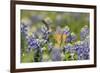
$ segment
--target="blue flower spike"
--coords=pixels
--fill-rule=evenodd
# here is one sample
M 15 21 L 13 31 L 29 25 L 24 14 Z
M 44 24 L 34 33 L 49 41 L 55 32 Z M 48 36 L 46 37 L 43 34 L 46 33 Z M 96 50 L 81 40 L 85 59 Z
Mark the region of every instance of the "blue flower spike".
M 75 33 L 73 31 L 71 34 L 71 40 L 72 42 L 76 41 L 77 37 Z
M 81 27 L 80 36 L 81 40 L 84 40 L 89 34 L 89 29 L 87 25 L 85 25 L 82 29 Z

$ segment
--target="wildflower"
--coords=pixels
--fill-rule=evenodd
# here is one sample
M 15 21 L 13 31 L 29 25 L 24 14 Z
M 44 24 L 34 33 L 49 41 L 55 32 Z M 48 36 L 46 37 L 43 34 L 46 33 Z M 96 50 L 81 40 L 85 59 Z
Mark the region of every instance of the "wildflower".
M 63 31 L 64 31 L 64 35 L 65 33 L 68 37 L 70 34 L 70 28 L 67 26 L 66 25 Z
M 23 22 L 21 25 L 21 32 L 26 38 L 28 35 L 28 28 L 29 28 L 27 24 L 26 26 Z
M 76 43 L 75 44 L 75 48 L 78 55 L 78 60 L 82 60 L 89 59 L 89 49 L 91 48 L 87 47 L 86 48 L 87 44 L 84 44 L 87 42 L 79 41 Z
M 36 49 L 39 48 L 40 44 L 39 44 L 38 40 L 32 37 L 29 37 L 28 42 L 29 49 L 30 48 Z
M 81 40 L 84 40 L 89 34 L 89 29 L 87 25 L 85 25 L 81 30 L 80 34 L 81 38 L 80 36 Z
M 51 57 L 52 61 L 61 61 L 61 50 L 57 48 L 53 48 L 51 52 Z
M 70 60 L 74 60 L 75 56 L 74 58 L 76 51 L 74 47 L 75 46 L 69 43 L 65 46 L 65 55 L 69 54 L 68 55 L 70 56 Z
M 77 38 L 76 34 L 73 32 L 71 32 L 69 27 L 67 25 L 64 29 L 64 34 L 66 34 L 66 42 L 69 43 L 75 41 Z
M 72 44 L 68 43 L 64 48 L 65 48 L 65 52 L 70 52 L 70 51 L 72 48 Z

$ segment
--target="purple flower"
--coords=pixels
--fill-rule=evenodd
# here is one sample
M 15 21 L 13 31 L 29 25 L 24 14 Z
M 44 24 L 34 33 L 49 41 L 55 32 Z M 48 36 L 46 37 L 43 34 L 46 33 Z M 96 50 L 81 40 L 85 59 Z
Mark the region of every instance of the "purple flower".
M 70 35 L 70 29 L 67 25 L 64 29 L 64 32 L 62 32 L 68 36 Z
M 48 40 L 49 35 L 50 33 L 46 27 L 42 27 L 40 30 L 40 34 L 42 34 L 42 39 L 47 40 Z
M 72 42 L 76 40 L 77 39 L 77 35 L 76 37 L 75 33 L 72 32 L 70 35 L 69 34 L 66 40 L 66 42 Z
M 27 36 L 28 32 L 28 25 L 25 25 L 23 22 L 21 25 L 21 33 L 25 36 Z
M 61 61 L 61 50 L 56 48 L 53 48 L 51 52 L 51 57 L 52 61 Z
M 68 43 L 64 48 L 65 48 L 65 52 L 70 52 L 73 47 L 72 44 Z
M 77 35 L 76 37 L 75 33 L 72 32 L 71 35 L 71 41 L 75 41 L 77 39 Z
M 75 43 L 75 47 L 74 45 L 76 51 L 78 55 L 78 60 L 82 60 L 89 59 L 89 52 L 90 48 L 89 47 L 85 47 L 87 46 L 86 42 L 83 42 L 82 41 Z
M 85 25 L 81 30 L 80 34 L 81 38 L 80 36 L 81 40 L 84 40 L 89 34 L 89 29 L 87 25 Z
M 39 47 L 40 45 L 38 41 L 36 41 L 38 40 L 32 37 L 29 37 L 28 42 L 28 47 L 34 49 L 40 48 Z
M 72 33 L 67 25 L 64 29 L 63 35 L 64 34 L 68 35 L 67 36 L 66 41 L 68 43 L 75 41 L 77 38 L 76 34 L 73 32 Z

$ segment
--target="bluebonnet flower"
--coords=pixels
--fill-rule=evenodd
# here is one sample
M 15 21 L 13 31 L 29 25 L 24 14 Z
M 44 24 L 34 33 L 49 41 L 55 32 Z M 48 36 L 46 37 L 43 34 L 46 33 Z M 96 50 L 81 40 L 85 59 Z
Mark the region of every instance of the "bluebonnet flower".
M 64 48 L 65 60 L 70 60 L 71 56 L 70 55 L 70 51 L 72 47 L 72 44 L 68 43 L 65 47 L 64 45 Z
M 44 34 L 43 39 L 48 40 L 49 34 L 49 32 L 47 30 Z
M 82 45 L 81 41 L 79 41 L 75 43 L 74 47 L 76 51 L 78 56 L 78 60 L 82 60 L 83 58 L 83 51 L 84 49 Z
M 71 35 L 71 41 L 75 41 L 77 38 L 76 34 L 72 32 Z
M 83 50 L 83 46 L 79 44 L 78 44 L 76 45 L 75 46 L 75 50 L 76 50 L 78 55 L 82 54 Z
M 26 30 L 24 29 L 28 26 L 23 24 L 25 23 L 21 23 L 21 32 L 25 32 Z
M 42 26 L 44 27 L 42 27 L 38 29 L 37 30 L 35 33 L 32 34 L 34 34 L 37 39 L 38 37 L 40 44 L 41 42 L 42 47 L 46 42 L 47 44 L 49 33 L 46 27 Z
M 83 52 L 86 54 L 87 53 L 88 54 L 90 50 L 90 49 L 87 45 L 86 43 L 88 42 L 85 43 L 83 44 L 84 50 Z
M 89 29 L 87 25 L 85 25 L 81 30 L 80 34 L 81 38 L 80 36 L 81 40 L 84 40 L 86 37 L 87 36 L 89 35 Z
M 71 35 L 67 36 L 66 42 L 69 43 L 71 42 Z
M 77 38 L 76 34 L 73 32 L 71 32 L 69 27 L 67 25 L 64 29 L 63 35 L 64 34 L 68 35 L 67 36 L 66 41 L 68 43 L 75 41 Z
M 42 50 L 40 44 L 39 39 L 37 39 L 31 36 L 30 35 L 27 41 L 28 42 L 28 46 L 27 50 L 29 51 L 33 50 L 34 51 L 34 55 L 33 56 L 34 62 L 40 62 L 42 59 Z
M 64 32 L 62 32 L 68 36 L 70 35 L 70 29 L 67 25 L 66 27 L 65 25 Z
M 51 57 L 52 61 L 61 61 L 61 50 L 57 48 L 53 48 L 51 52 Z
M 89 36 L 87 36 L 83 42 L 84 50 L 84 59 L 89 59 L 90 49 L 90 45 Z
M 65 48 L 65 52 L 70 52 L 70 51 L 73 47 L 72 48 L 72 44 L 68 43 L 64 48 Z
M 73 44 L 68 43 L 64 48 L 65 48 L 65 54 L 69 54 L 70 56 L 70 60 L 74 60 L 74 56 L 76 52 L 76 50 Z
M 90 43 L 89 33 L 89 29 L 87 25 L 85 25 L 81 30 L 81 34 L 80 32 L 81 36 L 81 39 L 83 43 L 82 42 L 83 50 L 83 59 L 89 59 L 90 45 L 89 47 Z
M 89 59 L 89 52 L 90 48 L 86 46 L 88 45 L 86 43 L 88 42 L 79 41 L 81 42 L 77 41 L 79 42 L 75 43 L 75 48 L 78 55 L 78 60 L 82 60 Z
M 71 35 L 70 33 L 66 40 L 68 42 L 72 42 L 76 40 L 77 39 L 77 35 L 76 37 L 75 33 L 72 32 Z
M 32 37 L 29 37 L 28 42 L 29 49 L 30 48 L 36 49 L 39 48 L 40 44 L 39 44 L 38 40 Z
M 90 55 L 86 53 L 86 54 L 83 55 L 84 59 L 84 60 L 88 60 L 90 57 L 88 56 Z
M 42 39 L 47 40 L 48 40 L 48 38 L 50 33 L 47 28 L 48 27 L 42 27 L 40 30 L 40 34 L 42 34 Z
M 47 27 L 43 26 L 42 26 L 40 30 L 41 32 L 42 33 L 46 33 L 44 32 L 48 31 Z
M 26 25 L 23 23 L 21 23 L 21 32 L 25 37 L 28 36 L 28 25 Z
M 90 38 L 91 37 L 87 36 L 84 41 L 85 46 L 88 47 L 90 46 Z

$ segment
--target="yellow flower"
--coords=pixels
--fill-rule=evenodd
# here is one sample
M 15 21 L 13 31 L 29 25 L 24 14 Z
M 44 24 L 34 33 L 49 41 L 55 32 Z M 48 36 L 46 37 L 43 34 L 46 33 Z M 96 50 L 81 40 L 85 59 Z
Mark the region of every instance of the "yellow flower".
M 56 48 L 60 48 L 61 46 L 62 43 L 63 45 L 67 37 L 67 35 L 65 34 L 55 33 L 54 36 L 55 42 L 56 40 L 55 46 Z
M 64 43 L 67 37 L 67 35 L 65 34 L 63 34 L 62 39 Z

